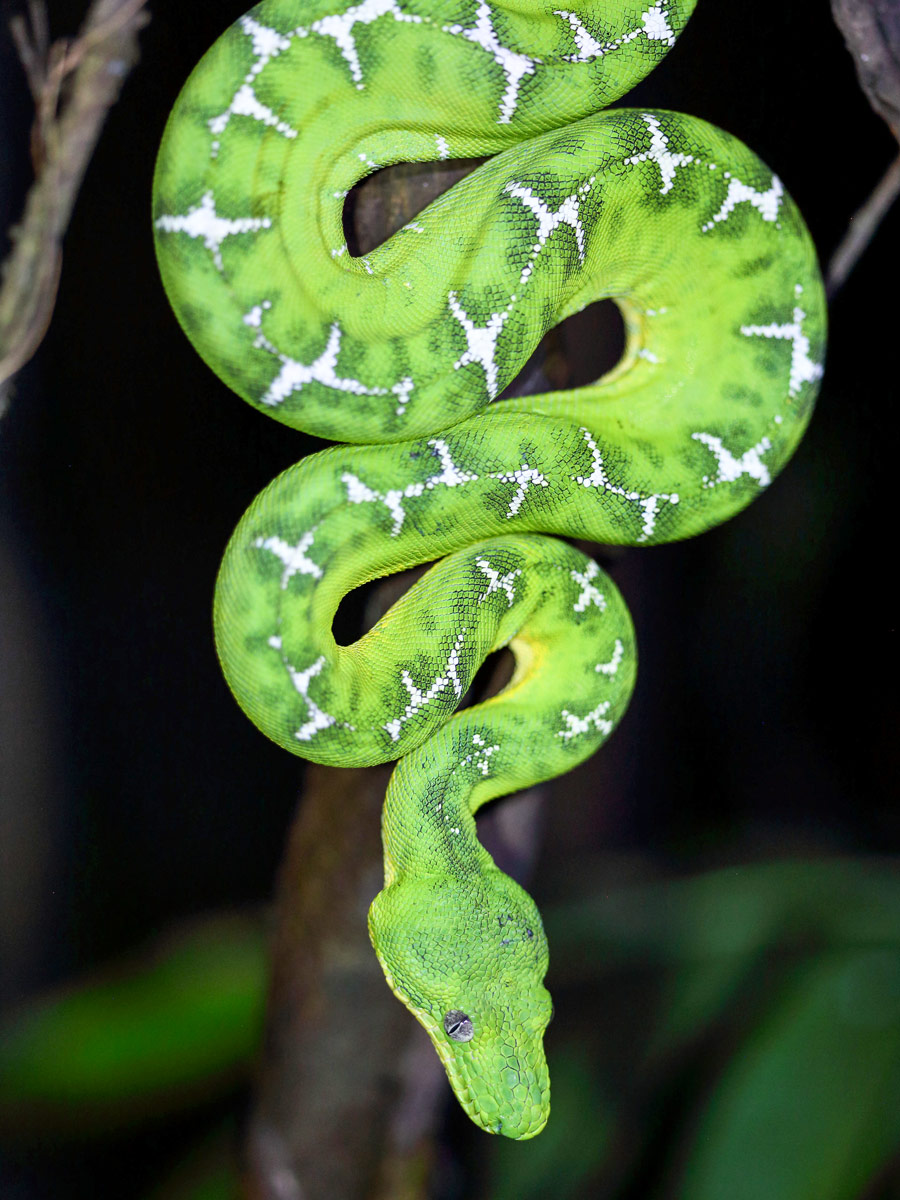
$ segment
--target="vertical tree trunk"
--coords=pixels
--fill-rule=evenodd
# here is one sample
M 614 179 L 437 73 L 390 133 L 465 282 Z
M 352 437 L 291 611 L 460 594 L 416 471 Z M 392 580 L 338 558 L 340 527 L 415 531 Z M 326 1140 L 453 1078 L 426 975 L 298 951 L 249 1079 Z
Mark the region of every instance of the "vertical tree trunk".
M 251 1200 L 416 1200 L 426 1195 L 431 1133 L 445 1093 L 444 1073 L 424 1034 L 388 989 L 367 935 L 367 909 L 383 882 L 380 812 L 391 767 L 346 770 L 314 766 L 307 770 L 306 783 L 279 878 L 273 964 L 265 1040 L 256 1101 L 247 1138 L 245 1188 Z M 459 163 L 407 164 L 371 177 L 348 197 L 347 234 L 352 253 L 366 253 L 469 170 Z M 383 612 L 398 594 L 398 584 L 387 580 L 378 589 L 372 605 Z
M 246 1147 L 245 1191 L 252 1200 L 424 1200 L 433 1153 L 432 1136 L 448 1091 L 442 1067 L 423 1031 L 389 991 L 368 939 L 366 918 L 369 904 L 382 885 L 380 813 L 390 767 L 347 770 L 310 767 L 279 880 L 274 955 L 265 1043 Z M 349 195 L 346 212 L 348 245 L 355 255 L 369 252 L 477 164 L 473 161 L 402 165 L 373 175 Z M 552 332 L 509 390 L 515 395 L 571 385 L 573 373 L 583 374 L 611 329 L 588 312 Z M 535 790 L 491 808 L 479 820 L 479 834 L 501 868 L 523 882 L 530 870 L 538 838 L 540 793 Z M 408 579 L 384 581 L 375 593 L 366 625 L 371 625 L 409 583 Z M 508 664 L 499 661 L 484 696 L 499 690 L 508 679 Z

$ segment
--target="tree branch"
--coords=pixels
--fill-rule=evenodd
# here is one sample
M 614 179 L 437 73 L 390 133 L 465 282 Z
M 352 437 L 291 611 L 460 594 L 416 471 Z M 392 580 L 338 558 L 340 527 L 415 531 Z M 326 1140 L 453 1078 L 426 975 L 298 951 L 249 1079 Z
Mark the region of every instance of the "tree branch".
M 383 884 L 380 814 L 390 768 L 349 770 L 311 767 L 280 877 L 276 908 L 277 928 L 265 1048 L 247 1143 L 246 1195 L 254 1200 L 423 1200 L 434 1155 L 433 1135 L 449 1091 L 440 1062 L 426 1036 L 388 989 L 366 934 L 368 906 Z M 365 254 L 476 165 L 468 161 L 401 165 L 374 174 L 350 194 L 347 204 L 348 242 L 354 254 Z M 537 846 L 537 792 L 492 807 L 479 822 L 480 836 L 502 868 L 522 879 Z M 364 624 L 371 625 L 412 582 L 409 574 L 384 581 L 374 593 Z M 508 664 L 501 661 L 485 693 L 496 691 L 508 681 Z
M 837 294 L 869 244 L 881 221 L 900 193 L 900 155 L 891 164 L 869 197 L 851 218 L 846 232 L 832 255 L 828 265 L 826 279 L 826 294 L 829 301 Z
M 76 39 L 51 42 L 44 0 L 28 0 L 28 18 L 17 16 L 9 23 L 36 107 L 30 147 L 35 173 L 20 223 L 10 231 L 12 248 L 0 274 L 0 416 L 6 408 L 9 381 L 30 358 L 42 340 L 52 316 L 62 264 L 62 242 L 80 186 L 108 111 L 118 99 L 125 78 L 138 58 L 137 34 L 150 18 L 144 9 L 146 0 L 94 0 Z
M 900 3 L 896 0 L 832 0 L 832 13 L 853 58 L 860 85 L 872 108 L 885 120 L 895 138 L 900 142 Z M 868 199 L 852 218 L 845 234 L 830 260 L 826 273 L 826 293 L 830 301 L 836 295 L 870 242 L 880 223 L 900 191 L 900 157 L 890 166 Z

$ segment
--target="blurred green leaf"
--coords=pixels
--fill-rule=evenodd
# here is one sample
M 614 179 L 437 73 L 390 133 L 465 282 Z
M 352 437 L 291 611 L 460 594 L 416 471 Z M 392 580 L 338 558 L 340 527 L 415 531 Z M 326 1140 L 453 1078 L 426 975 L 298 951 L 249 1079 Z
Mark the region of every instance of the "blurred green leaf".
M 261 1029 L 266 951 L 259 922 L 243 918 L 213 917 L 163 941 L 123 968 L 32 1000 L 0 1025 L 0 1122 L 6 1129 L 72 1132 L 102 1131 L 141 1119 L 150 1112 L 179 1110 L 223 1092 L 245 1071 L 255 1051 Z
M 732 1058 L 703 1112 L 682 1182 L 676 1193 L 683 1200 L 855 1200 L 880 1168 L 896 1153 L 900 1142 L 900 953 L 894 948 L 829 953 L 801 973 L 796 982 L 768 1017 Z
M 900 869 L 886 859 L 848 859 L 783 861 L 728 868 L 686 878 L 653 880 L 602 890 L 597 885 L 604 875 L 602 862 L 593 869 L 583 897 L 545 910 L 545 923 L 553 950 L 555 971 L 566 980 L 593 978 L 626 964 L 674 963 L 720 960 L 724 956 L 745 956 L 773 946 L 809 949 L 827 945 L 900 944 Z
M 623 886 L 548 909 L 546 916 L 555 979 L 566 984 L 606 976 L 625 967 L 673 968 L 662 974 L 658 1021 L 645 1048 L 648 1061 L 669 1052 L 710 1026 L 740 994 L 766 959 L 785 953 L 810 955 L 821 947 L 894 945 L 900 948 L 900 872 L 890 861 L 858 858 L 764 863 L 718 870 L 687 878 L 649 881 Z
M 733 1040 L 749 1028 L 699 1116 L 684 1176 L 673 1196 L 694 1200 L 854 1200 L 900 1143 L 900 872 L 884 860 L 772 862 L 684 878 L 628 884 L 548 910 L 554 988 L 611 985 L 618 1001 L 603 1013 L 604 1037 L 588 1026 L 577 1042 L 555 1026 L 547 1042 L 553 1080 L 553 1112 L 547 1129 L 533 1142 L 513 1145 L 500 1139 L 491 1148 L 491 1200 L 580 1197 L 609 1175 L 611 1143 L 655 1121 L 659 1096 L 670 1095 L 685 1061 L 672 1055 L 714 1024 Z M 215 1098 L 241 1078 L 255 1053 L 260 1027 L 266 971 L 265 941 L 257 921 L 217 918 L 197 924 L 113 973 L 34 1001 L 0 1026 L 0 1124 L 27 1135 L 101 1132 Z M 232 1200 L 237 1182 L 229 1150 L 220 1148 L 191 1160 L 152 1199 Z M 614 1169 L 631 1171 L 627 1157 Z

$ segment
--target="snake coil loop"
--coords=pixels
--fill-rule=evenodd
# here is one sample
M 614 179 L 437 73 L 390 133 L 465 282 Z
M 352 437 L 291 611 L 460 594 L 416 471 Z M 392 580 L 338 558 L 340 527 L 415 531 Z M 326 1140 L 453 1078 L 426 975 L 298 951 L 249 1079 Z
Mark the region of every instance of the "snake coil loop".
M 266 0 L 232 26 L 202 59 L 176 102 L 160 149 L 154 189 L 154 226 L 161 273 L 179 322 L 212 369 L 247 401 L 277 420 L 343 443 L 284 471 L 252 504 L 230 539 L 216 588 L 215 627 L 221 663 L 236 698 L 261 729 L 282 746 L 320 762 L 357 766 L 399 758 L 384 806 L 385 886 L 370 908 L 370 934 L 390 985 L 428 1031 L 465 1111 L 486 1130 L 524 1139 L 541 1131 L 550 1110 L 542 1037 L 553 1008 L 544 988 L 548 946 L 534 901 L 496 867 L 475 836 L 474 813 L 485 801 L 565 771 L 592 754 L 622 717 L 637 665 L 632 626 L 619 592 L 591 559 L 550 535 L 645 545 L 693 535 L 730 517 L 761 491 L 789 458 L 809 418 L 822 369 L 826 316 L 814 251 L 801 218 L 779 180 L 740 142 L 702 121 L 666 111 L 602 110 L 652 69 L 684 29 L 694 0 L 582 0 L 572 11 L 534 0 Z M 496 400 L 548 328 L 600 298 L 614 298 L 626 322 L 623 362 L 588 387 L 517 399 Z M 351 257 L 341 229 L 347 191 L 379 166 L 473 156 L 494 156 L 370 254 Z M 372 578 L 442 558 L 371 631 L 350 646 L 336 645 L 331 626 L 342 596 Z M 500 695 L 453 715 L 483 658 L 502 645 L 513 649 L 516 674 Z

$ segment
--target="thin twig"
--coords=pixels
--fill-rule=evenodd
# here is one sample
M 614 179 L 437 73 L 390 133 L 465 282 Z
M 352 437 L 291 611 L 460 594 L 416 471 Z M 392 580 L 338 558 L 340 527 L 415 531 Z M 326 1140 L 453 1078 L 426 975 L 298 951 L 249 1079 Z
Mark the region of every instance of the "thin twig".
M 25 70 L 34 103 L 39 105 L 45 74 L 45 65 L 49 50 L 49 32 L 45 7 L 37 0 L 29 0 L 28 12 L 29 18 L 28 24 L 23 16 L 15 15 L 10 20 L 10 29 L 21 61 Z M 28 31 L 29 23 L 31 28 L 30 37 Z
M 896 139 L 900 142 L 900 3 L 896 0 L 831 0 L 832 13 L 854 62 L 860 86 L 871 106 L 885 121 Z M 900 157 L 890 166 L 868 199 L 852 218 L 845 234 L 831 258 L 826 274 L 826 292 L 829 300 L 833 299 L 870 243 L 880 223 L 900 191 Z
M 869 197 L 851 219 L 846 232 L 830 259 L 826 274 L 826 294 L 830 302 L 836 295 L 869 244 L 883 218 L 900 192 L 900 155 L 891 164 L 878 184 Z
M 20 223 L 11 230 L 12 249 L 0 272 L 0 416 L 5 408 L 9 381 L 31 357 L 42 340 L 52 316 L 62 264 L 62 241 L 80 185 L 107 113 L 118 98 L 123 82 L 138 57 L 137 34 L 149 19 L 144 0 L 94 0 L 76 40 L 61 39 L 50 43 L 45 0 L 29 0 L 28 17 L 15 16 L 9 24 L 36 107 L 31 146 L 36 177 L 29 191 Z

